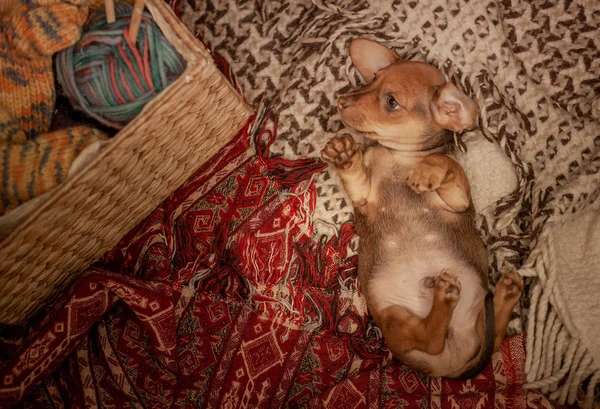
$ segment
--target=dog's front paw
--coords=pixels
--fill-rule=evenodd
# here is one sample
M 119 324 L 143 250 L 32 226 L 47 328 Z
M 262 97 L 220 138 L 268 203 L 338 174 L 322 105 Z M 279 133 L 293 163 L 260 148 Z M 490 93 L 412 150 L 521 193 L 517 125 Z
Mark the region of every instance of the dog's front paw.
M 518 299 L 524 287 L 524 282 L 522 278 L 518 273 L 514 271 L 510 271 L 505 273 L 501 278 L 497 284 L 496 289 L 495 297 L 498 297 L 499 300 L 503 300 L 505 303 L 514 305 Z
M 460 298 L 461 289 L 461 285 L 457 277 L 444 271 L 435 278 L 434 297 L 439 299 L 443 302 L 447 304 L 451 307 L 455 307 L 458 302 Z
M 415 192 L 420 194 L 437 190 L 445 180 L 447 176 L 447 170 L 441 167 L 435 166 L 427 163 L 421 162 L 409 171 L 408 177 L 407 181 L 409 185 Z
M 356 143 L 352 137 L 352 136 L 347 135 L 345 136 L 337 136 L 332 138 L 326 145 L 321 152 L 321 158 L 325 161 L 334 165 L 338 168 L 346 169 L 353 165 L 352 164 L 357 157 L 356 153 L 360 151 L 361 145 Z

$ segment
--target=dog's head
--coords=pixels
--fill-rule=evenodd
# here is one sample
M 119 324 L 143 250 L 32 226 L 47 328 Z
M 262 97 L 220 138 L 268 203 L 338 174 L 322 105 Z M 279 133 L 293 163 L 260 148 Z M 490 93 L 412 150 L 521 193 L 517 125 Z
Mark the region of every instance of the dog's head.
M 354 39 L 350 46 L 350 55 L 353 63 L 366 81 L 366 86 L 338 98 L 338 109 L 345 124 L 391 148 L 402 150 L 422 150 L 440 145 L 444 129 L 455 131 L 464 130 L 473 124 L 477 115 L 477 107 L 475 103 L 452 84 L 446 81 L 441 71 L 426 63 L 401 60 L 393 51 L 376 42 L 364 39 Z

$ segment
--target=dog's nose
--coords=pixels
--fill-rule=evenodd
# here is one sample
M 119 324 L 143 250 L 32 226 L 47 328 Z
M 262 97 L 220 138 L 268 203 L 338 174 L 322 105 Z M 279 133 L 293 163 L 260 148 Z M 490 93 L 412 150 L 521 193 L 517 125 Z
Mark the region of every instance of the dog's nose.
M 338 100 L 338 110 L 341 111 L 342 111 L 347 108 L 351 105 L 351 101 L 349 98 L 345 97 L 340 97 Z

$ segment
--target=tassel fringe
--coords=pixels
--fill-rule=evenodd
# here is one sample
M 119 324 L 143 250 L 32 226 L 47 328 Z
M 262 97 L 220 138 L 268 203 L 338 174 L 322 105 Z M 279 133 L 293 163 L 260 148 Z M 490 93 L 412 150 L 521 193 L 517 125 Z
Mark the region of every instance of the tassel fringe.
M 553 249 L 549 244 L 552 238 L 547 228 L 539 238 L 538 244 L 519 273 L 523 276 L 536 277 L 532 293 L 527 332 L 526 347 L 527 353 L 525 371 L 527 375 L 527 382 L 524 386 L 528 389 L 540 389 L 544 393 L 550 393 L 550 398 L 561 404 L 574 404 L 579 390 L 588 380 L 585 392 L 586 396 L 582 407 L 591 409 L 594 403 L 596 386 L 600 383 L 600 368 L 582 342 L 574 334 L 573 326 L 567 314 L 559 314 L 564 310 L 556 281 L 557 276 L 555 255 Z

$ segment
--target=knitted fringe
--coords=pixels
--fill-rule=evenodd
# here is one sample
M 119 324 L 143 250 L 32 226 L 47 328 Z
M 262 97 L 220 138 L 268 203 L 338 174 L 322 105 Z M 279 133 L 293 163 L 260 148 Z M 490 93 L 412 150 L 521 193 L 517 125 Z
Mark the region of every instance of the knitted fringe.
M 588 380 L 583 408 L 593 408 L 596 386 L 600 384 L 600 366 L 594 362 L 589 351 L 577 337 L 572 335 L 574 327 L 567 314 L 560 314 L 564 309 L 558 287 L 555 285 L 557 276 L 555 254 L 550 244 L 552 236 L 547 228 L 540 236 L 537 245 L 519 272 L 523 276 L 535 277 L 536 281 L 532 291 L 526 339 L 526 365 L 527 383 L 523 386 L 528 389 L 540 389 L 542 393 L 550 394 L 550 398 L 562 404 L 566 402 L 574 405 L 579 390 L 583 388 L 584 381 Z

